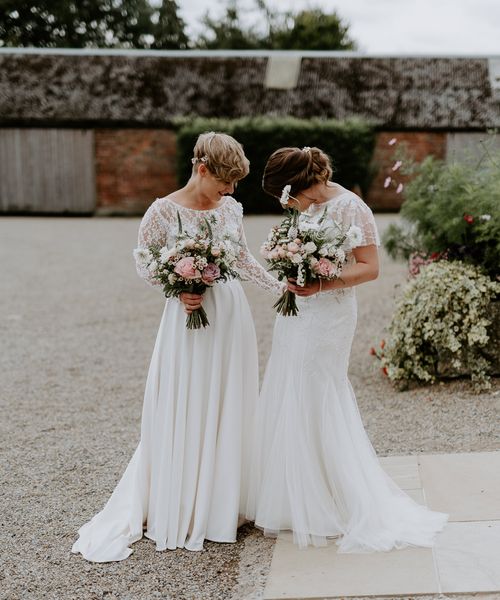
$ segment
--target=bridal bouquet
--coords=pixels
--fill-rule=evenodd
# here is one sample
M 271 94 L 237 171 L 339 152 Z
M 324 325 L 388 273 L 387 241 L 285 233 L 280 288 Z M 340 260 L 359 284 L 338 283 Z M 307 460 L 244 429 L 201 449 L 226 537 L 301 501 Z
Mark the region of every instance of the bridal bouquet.
M 299 220 L 300 212 L 294 209 L 288 209 L 286 215 L 281 224 L 272 228 L 267 239 L 261 247 L 261 253 L 265 258 L 269 266 L 269 270 L 275 270 L 282 281 L 292 277 L 298 286 L 304 286 L 313 279 L 332 280 L 340 277 L 346 258 L 345 252 L 360 244 L 362 231 L 355 225 L 344 231 L 341 226 L 331 219 L 325 222 L 328 209 L 326 208 L 318 221 L 303 219 Z M 299 314 L 295 294 L 287 289 L 274 305 L 278 313 L 287 316 Z
M 178 233 L 174 247 L 169 248 L 165 247 L 151 246 L 147 248 L 138 248 L 133 251 L 136 261 L 150 272 L 153 278 L 157 279 L 161 282 L 166 297 L 179 297 L 181 293 L 188 292 L 202 295 L 210 287 L 219 282 L 238 277 L 237 273 L 234 268 L 237 258 L 235 252 L 238 242 L 228 235 L 215 241 L 209 221 L 205 218 L 199 232 L 193 236 L 184 232 L 182 222 L 178 212 Z M 209 322 L 204 307 L 200 308 L 187 315 L 186 324 L 187 329 L 198 329 L 208 326 Z

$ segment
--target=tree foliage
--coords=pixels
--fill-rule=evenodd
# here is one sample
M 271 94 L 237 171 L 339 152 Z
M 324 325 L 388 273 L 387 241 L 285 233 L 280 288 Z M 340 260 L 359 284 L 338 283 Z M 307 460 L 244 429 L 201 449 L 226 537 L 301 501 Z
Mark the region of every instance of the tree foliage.
M 349 37 L 347 26 L 336 12 L 326 13 L 319 8 L 312 8 L 295 13 L 291 11 L 277 12 L 270 9 L 264 0 L 256 0 L 259 26 L 244 24 L 238 0 L 230 0 L 223 15 L 216 19 L 207 14 L 203 20 L 205 31 L 196 42 L 196 47 L 211 49 L 259 49 L 282 50 L 352 50 L 356 48 L 354 41 Z
M 150 0 L 29 0 L 22 2 L 15 0 L 0 0 L 0 46 L 27 47 L 113 48 L 164 49 L 177 49 L 200 48 L 204 49 L 339 50 L 355 49 L 355 44 L 349 36 L 347 26 L 336 12 L 327 13 L 318 8 L 311 8 L 306 10 L 278 12 L 270 9 L 264 0 L 255 0 L 257 16 L 253 23 L 248 22 L 247 15 L 243 15 L 239 0 L 227 0 L 223 14 L 216 18 L 207 13 L 202 21 L 204 30 L 196 39 L 190 40 L 185 30 L 186 26 L 179 14 L 178 0 L 164 0 L 158 5 L 152 5 Z
M 62 2 L 58 0 L 29 0 L 25 3 L 14 0 L 0 0 L 0 46 L 30 47 L 70 47 L 74 48 L 97 47 L 110 48 L 114 47 L 131 48 L 187 48 L 188 39 L 184 31 L 184 23 L 177 13 L 178 7 L 176 0 L 164 0 L 159 8 L 153 8 L 147 0 L 70 0 Z

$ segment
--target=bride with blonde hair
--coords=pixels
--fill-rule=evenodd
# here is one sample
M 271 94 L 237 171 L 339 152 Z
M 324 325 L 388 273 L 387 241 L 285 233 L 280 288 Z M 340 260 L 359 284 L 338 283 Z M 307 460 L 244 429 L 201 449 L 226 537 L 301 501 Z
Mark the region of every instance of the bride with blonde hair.
M 249 421 L 258 397 L 258 366 L 256 337 L 250 309 L 240 282 L 234 279 L 210 287 L 203 295 L 188 293 L 166 300 L 146 381 L 139 443 L 121 479 L 103 509 L 79 529 L 79 537 L 71 550 L 94 562 L 120 561 L 131 555 L 130 545 L 145 536 L 155 542 L 157 550 L 184 548 L 195 551 L 202 550 L 205 539 L 217 542 L 235 542 L 239 516 L 245 512 L 244 501 L 248 493 L 244 461 L 250 456 L 242 450 L 248 446 L 244 424 Z M 194 148 L 192 176 L 184 187 L 152 203 L 141 221 L 138 238 L 139 249 L 157 246 L 170 248 L 175 244 L 180 217 L 185 232 L 195 236 L 208 220 L 215 240 L 233 238 L 239 274 L 278 297 L 286 287 L 270 275 L 255 260 L 248 250 L 242 224 L 242 206 L 231 196 L 238 182 L 249 173 L 249 163 L 240 144 L 228 135 L 211 132 L 200 135 Z M 186 315 L 203 306 L 210 324 L 206 329 L 186 329 Z M 137 262 L 138 274 L 154 287 L 160 284 L 142 263 Z

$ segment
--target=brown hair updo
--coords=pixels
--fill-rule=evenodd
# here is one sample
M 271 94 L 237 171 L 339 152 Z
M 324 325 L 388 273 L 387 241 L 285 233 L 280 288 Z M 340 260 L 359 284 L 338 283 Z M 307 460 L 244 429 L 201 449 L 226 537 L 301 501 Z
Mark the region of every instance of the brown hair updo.
M 285 185 L 291 185 L 290 194 L 293 196 L 317 183 L 325 183 L 332 177 L 332 167 L 330 159 L 327 154 L 317 147 L 313 147 L 301 149 L 297 147 L 285 147 L 277 150 L 270 156 L 265 167 L 262 182 L 263 190 L 271 196 L 279 198 Z

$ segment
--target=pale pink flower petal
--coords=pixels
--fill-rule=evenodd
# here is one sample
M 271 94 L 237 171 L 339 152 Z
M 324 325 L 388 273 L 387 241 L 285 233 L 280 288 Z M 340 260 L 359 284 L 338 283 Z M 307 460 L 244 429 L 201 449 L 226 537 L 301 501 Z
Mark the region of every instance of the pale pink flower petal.
M 393 145 L 397 142 L 397 138 L 393 137 L 388 143 L 388 145 L 392 146 Z
M 395 171 L 399 169 L 402 165 L 402 161 L 399 160 L 393 165 L 392 170 L 393 171 Z
M 392 180 L 393 179 L 389 176 L 385 179 L 383 187 L 385 188 L 389 187 L 390 184 Z
M 396 193 L 398 194 L 402 192 L 403 188 L 404 187 L 402 183 L 399 183 L 398 187 L 397 185 Z

